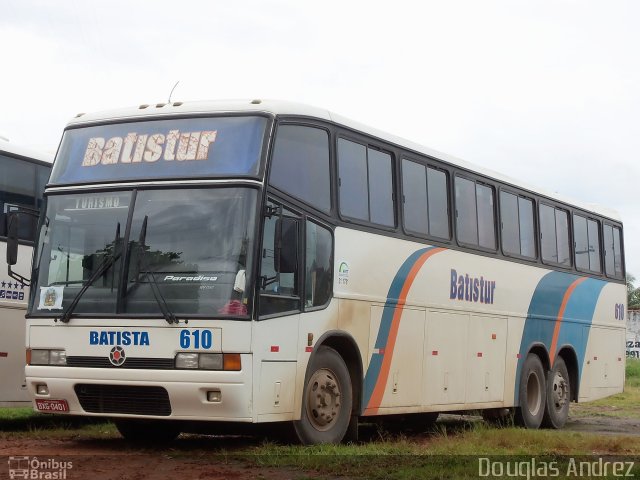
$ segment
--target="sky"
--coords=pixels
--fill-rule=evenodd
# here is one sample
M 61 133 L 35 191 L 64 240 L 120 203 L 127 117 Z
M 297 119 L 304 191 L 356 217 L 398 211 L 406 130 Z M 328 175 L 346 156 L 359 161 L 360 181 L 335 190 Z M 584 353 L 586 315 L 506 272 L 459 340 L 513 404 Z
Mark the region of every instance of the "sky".
M 61 0 L 0 0 L 0 134 L 19 144 L 54 153 L 66 123 L 77 113 L 166 101 L 175 83 L 172 101 L 269 98 L 296 101 L 318 106 L 563 196 L 616 209 L 624 220 L 627 271 L 640 278 L 640 256 L 637 247 L 640 236 L 639 166 L 640 138 L 640 3 L 636 0 L 480 0 L 353 1 L 249 0 L 219 1 Z

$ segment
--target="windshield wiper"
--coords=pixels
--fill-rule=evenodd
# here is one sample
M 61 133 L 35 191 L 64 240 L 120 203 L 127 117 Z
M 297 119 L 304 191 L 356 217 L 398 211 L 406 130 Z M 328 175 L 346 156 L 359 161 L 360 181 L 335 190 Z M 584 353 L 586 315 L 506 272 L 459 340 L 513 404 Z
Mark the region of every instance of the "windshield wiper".
M 104 274 L 121 256 L 121 251 L 104 257 L 103 261 L 90 277 L 87 280 L 75 296 L 67 308 L 64 310 L 59 319 L 62 323 L 68 323 L 74 310 L 79 302 L 82 296 L 94 282 Z M 120 224 L 118 221 L 114 243 L 114 253 L 120 238 Z
M 165 320 L 170 324 L 179 323 L 177 318 L 171 311 L 165 298 L 161 292 L 155 277 L 151 271 L 145 271 L 143 276 L 150 280 L 149 283 L 153 295 Z M 142 267 L 143 261 L 146 255 L 145 245 L 147 232 L 148 216 L 145 214 L 138 241 L 139 253 L 136 266 L 135 279 L 134 287 L 141 283 L 140 275 L 142 271 Z
M 168 305 L 165 298 L 162 294 L 152 272 L 145 272 L 146 277 L 152 280 L 149 282 L 154 297 L 167 323 L 171 324 L 179 322 L 175 315 L 173 314 Z

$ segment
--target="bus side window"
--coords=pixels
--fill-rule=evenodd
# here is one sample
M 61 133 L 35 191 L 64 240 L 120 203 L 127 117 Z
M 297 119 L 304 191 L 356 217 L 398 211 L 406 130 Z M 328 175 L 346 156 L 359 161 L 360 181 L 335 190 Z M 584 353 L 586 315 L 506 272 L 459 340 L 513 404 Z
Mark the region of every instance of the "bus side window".
M 2 177 L 0 177 L 0 205 L 1 207 L 0 236 L 6 236 L 6 215 L 12 211 L 16 211 L 17 207 L 26 207 L 33 210 L 36 206 L 36 167 L 33 163 L 21 161 L 12 158 L 6 157 L 3 159 L 4 171 Z M 18 230 L 18 237 L 22 240 L 33 241 L 35 234 L 36 217 L 28 215 L 20 215 L 20 222 Z
M 333 245 L 331 232 L 327 229 L 307 220 L 306 225 L 306 239 L 305 292 L 305 307 L 309 308 L 321 306 L 327 303 L 331 297 L 332 291 L 332 249 Z
M 539 210 L 540 220 L 541 252 L 543 261 L 557 264 L 568 267 L 572 265 L 570 252 L 569 241 L 568 214 L 565 210 L 552 207 L 542 203 Z
M 298 285 L 298 271 L 291 273 L 281 273 L 276 271 L 275 264 L 275 249 L 274 240 L 277 220 L 283 215 L 296 216 L 293 212 L 281 208 L 277 205 L 270 202 L 268 207 L 277 208 L 278 212 L 266 217 L 264 223 L 263 239 L 261 257 L 260 290 L 260 317 L 279 313 L 292 312 L 300 309 L 300 295 Z
M 329 147 L 329 135 L 327 131 L 318 128 L 294 125 L 281 125 L 278 129 L 275 143 L 270 176 L 270 184 L 324 212 L 329 212 L 331 208 Z

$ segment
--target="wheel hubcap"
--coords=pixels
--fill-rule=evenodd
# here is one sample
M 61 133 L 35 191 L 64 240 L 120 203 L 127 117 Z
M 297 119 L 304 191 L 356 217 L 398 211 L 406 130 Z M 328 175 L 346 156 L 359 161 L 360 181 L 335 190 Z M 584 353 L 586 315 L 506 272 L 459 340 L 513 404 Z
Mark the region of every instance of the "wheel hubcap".
M 556 410 L 562 410 L 568 401 L 569 391 L 568 384 L 566 380 L 560 372 L 556 372 L 553 379 L 553 386 L 552 397 L 554 404 Z
M 535 372 L 531 372 L 528 379 L 527 384 L 527 406 L 531 415 L 536 416 L 538 413 L 541 406 L 541 388 L 540 381 L 537 374 Z
M 313 374 L 308 383 L 306 409 L 307 407 L 307 415 L 312 425 L 318 430 L 325 431 L 330 429 L 339 415 L 341 407 L 341 393 L 340 386 L 333 372 L 327 369 L 319 369 Z

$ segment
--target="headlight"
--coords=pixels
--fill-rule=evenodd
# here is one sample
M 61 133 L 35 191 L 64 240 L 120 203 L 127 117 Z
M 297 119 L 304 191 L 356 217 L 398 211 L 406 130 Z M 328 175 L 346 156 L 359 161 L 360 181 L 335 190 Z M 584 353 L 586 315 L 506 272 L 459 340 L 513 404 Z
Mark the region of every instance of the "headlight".
M 195 353 L 177 353 L 175 360 L 175 364 L 176 368 L 183 369 L 198 369 L 198 358 L 199 354 Z
M 240 354 L 216 354 L 202 353 L 180 352 L 175 356 L 175 368 L 180 369 L 222 370 L 241 371 L 241 365 Z
M 28 365 L 43 365 L 66 366 L 66 351 L 64 350 L 37 349 L 27 350 Z
M 66 359 L 66 351 L 64 350 L 51 350 L 50 353 L 49 360 L 49 364 L 52 365 L 59 365 L 59 366 L 67 364 Z

